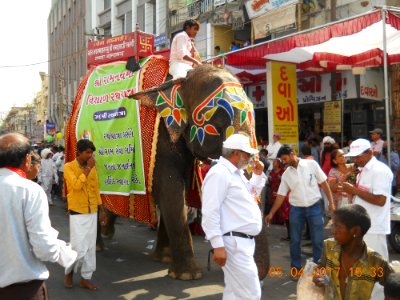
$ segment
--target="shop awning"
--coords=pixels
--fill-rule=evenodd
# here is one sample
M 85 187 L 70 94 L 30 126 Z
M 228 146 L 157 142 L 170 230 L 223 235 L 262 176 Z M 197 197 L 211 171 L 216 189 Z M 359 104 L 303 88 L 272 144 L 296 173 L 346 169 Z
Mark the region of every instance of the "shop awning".
M 329 72 L 379 66 L 383 65 L 383 38 L 383 23 L 381 10 L 376 10 L 360 16 L 326 25 L 326 26 L 259 44 L 227 54 L 227 65 L 246 70 L 265 68 L 266 62 L 270 60 L 296 63 L 298 69 L 317 72 Z M 400 63 L 400 17 L 387 10 L 385 23 L 388 64 Z

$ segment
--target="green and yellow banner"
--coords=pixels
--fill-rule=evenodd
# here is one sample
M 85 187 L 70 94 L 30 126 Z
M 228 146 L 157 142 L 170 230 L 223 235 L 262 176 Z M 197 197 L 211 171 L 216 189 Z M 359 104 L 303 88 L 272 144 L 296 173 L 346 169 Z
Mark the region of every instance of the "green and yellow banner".
M 143 167 L 143 160 L 141 142 L 141 132 L 138 102 L 127 97 L 137 92 L 139 73 L 126 70 L 126 62 L 115 63 L 98 66 L 91 74 L 84 94 L 78 120 L 76 135 L 78 140 L 83 138 L 91 140 L 96 147 L 96 165 L 99 176 L 100 193 L 107 194 L 128 195 L 133 193 L 140 194 L 145 194 L 145 183 Z

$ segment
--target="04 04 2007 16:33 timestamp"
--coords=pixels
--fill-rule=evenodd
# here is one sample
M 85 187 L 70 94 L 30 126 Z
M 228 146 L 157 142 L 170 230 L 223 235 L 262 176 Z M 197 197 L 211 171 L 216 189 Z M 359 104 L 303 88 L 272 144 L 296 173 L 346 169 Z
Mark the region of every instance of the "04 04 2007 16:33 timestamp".
M 350 267 L 346 274 L 351 277 L 356 277 L 367 276 L 375 278 L 376 277 L 380 278 L 384 276 L 384 267 L 369 267 L 368 270 L 362 269 L 359 267 Z M 278 266 L 271 266 L 268 270 L 268 276 L 272 278 L 276 278 L 289 277 L 295 278 L 304 276 L 304 271 L 303 267 L 299 269 L 293 267 L 287 272 L 283 271 L 282 267 Z M 341 269 L 340 267 L 314 267 L 312 275 L 313 277 L 330 276 L 328 277 L 334 276 L 338 277 Z

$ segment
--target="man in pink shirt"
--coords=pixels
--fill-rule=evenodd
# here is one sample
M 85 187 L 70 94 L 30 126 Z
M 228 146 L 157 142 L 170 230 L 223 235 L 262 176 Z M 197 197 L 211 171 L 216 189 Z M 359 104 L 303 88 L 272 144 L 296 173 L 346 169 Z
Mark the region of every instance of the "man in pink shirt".
M 379 159 L 380 155 L 381 156 L 384 144 L 384 141 L 382 140 L 383 130 L 379 128 L 375 128 L 374 130 L 370 131 L 371 139 L 371 146 L 373 153 L 373 155 Z
M 188 71 L 201 64 L 201 60 L 194 46 L 194 39 L 198 32 L 200 28 L 200 24 L 195 20 L 191 19 L 186 21 L 183 26 L 183 31 L 179 33 L 174 37 L 171 45 L 170 58 L 170 62 L 169 72 L 173 77 L 173 79 L 184 78 L 186 77 Z

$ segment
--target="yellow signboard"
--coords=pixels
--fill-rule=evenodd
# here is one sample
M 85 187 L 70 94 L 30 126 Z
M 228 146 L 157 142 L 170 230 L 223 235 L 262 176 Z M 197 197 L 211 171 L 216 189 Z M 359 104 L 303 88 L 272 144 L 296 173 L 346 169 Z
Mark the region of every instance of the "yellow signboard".
M 341 112 L 342 105 L 341 101 L 331 101 L 329 102 L 325 102 L 324 104 L 323 125 L 323 131 L 326 132 L 341 132 L 342 110 Z
M 297 102 L 296 65 L 294 64 L 278 62 L 267 62 L 267 71 L 268 113 L 269 141 L 272 141 L 273 133 L 275 132 L 279 132 L 281 137 L 280 140 L 281 144 L 289 144 L 298 154 L 298 117 Z

